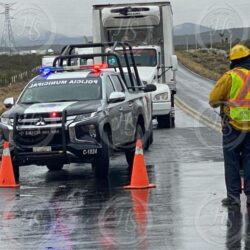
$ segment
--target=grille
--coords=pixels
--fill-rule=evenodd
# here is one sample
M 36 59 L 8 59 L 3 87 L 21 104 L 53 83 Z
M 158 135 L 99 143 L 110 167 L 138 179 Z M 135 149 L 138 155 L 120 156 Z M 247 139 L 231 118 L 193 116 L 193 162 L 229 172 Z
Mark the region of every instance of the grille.
M 27 125 L 25 126 L 34 125 L 40 125 L 38 124 L 45 126 L 43 125 L 54 124 L 60 124 L 62 121 L 62 114 L 60 113 L 57 114 L 57 117 L 51 117 L 51 114 L 49 113 L 43 113 L 39 114 L 27 114 L 19 115 L 17 119 L 17 125 Z
M 32 147 L 37 146 L 47 146 L 62 147 L 62 129 L 41 129 L 39 130 L 20 130 L 16 131 L 15 136 L 16 134 L 15 139 L 16 143 L 20 146 Z
M 28 147 L 26 148 L 37 146 L 43 146 L 62 147 L 62 114 L 57 114 L 56 117 L 51 117 L 51 113 L 45 113 L 39 114 L 27 114 L 19 115 L 16 120 L 15 141 L 18 146 L 23 147 Z M 67 139 L 67 134 L 66 137 Z
M 151 9 L 144 7 L 140 7 L 142 8 L 138 7 L 133 8 L 131 7 L 124 7 L 126 8 L 113 9 L 112 8 L 111 13 L 119 13 L 124 15 L 128 15 L 129 12 L 139 12 L 144 11 L 148 11 Z

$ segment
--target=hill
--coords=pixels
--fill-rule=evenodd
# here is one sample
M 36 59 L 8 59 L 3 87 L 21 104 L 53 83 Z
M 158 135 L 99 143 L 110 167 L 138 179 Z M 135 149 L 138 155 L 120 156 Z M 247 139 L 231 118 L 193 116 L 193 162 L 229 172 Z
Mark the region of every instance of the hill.
M 192 23 L 185 23 L 183 24 L 182 24 L 174 26 L 174 35 L 176 36 L 189 35 L 193 35 L 197 33 L 197 32 L 202 33 L 211 31 L 211 29 L 207 27 L 199 25 Z
M 195 44 L 197 40 L 197 42 L 201 45 L 208 44 L 210 44 L 210 38 L 212 38 L 212 42 L 214 43 L 229 42 L 231 36 L 233 42 L 238 41 L 244 41 L 249 39 L 250 29 L 250 28 L 234 28 L 229 31 L 219 30 L 215 31 L 215 30 L 207 32 L 201 33 L 202 34 L 182 35 L 176 36 L 174 37 L 174 41 L 175 45 L 184 45 L 188 42 L 190 44 Z
M 25 35 L 17 37 L 15 37 L 16 47 L 32 47 L 44 45 L 44 46 L 48 45 L 50 46 L 55 44 L 60 45 L 70 44 L 75 43 L 84 43 L 88 41 L 88 40 L 92 38 L 87 36 L 81 35 L 73 37 L 72 37 L 57 33 L 49 32 L 51 31 L 41 30 L 37 35 L 33 37 Z

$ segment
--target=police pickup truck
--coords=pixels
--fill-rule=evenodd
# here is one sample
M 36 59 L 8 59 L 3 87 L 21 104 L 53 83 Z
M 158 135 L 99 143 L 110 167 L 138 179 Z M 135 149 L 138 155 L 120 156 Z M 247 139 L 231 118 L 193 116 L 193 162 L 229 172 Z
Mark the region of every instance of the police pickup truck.
M 128 66 L 127 72 L 124 71 L 115 52 L 77 55 L 64 51 L 65 53 L 54 60 L 53 67 L 40 68 L 41 74 L 30 81 L 15 102 L 13 97 L 5 99 L 4 104 L 8 110 L 2 114 L 0 122 L 0 132 L 5 140 L 9 141 L 12 146 L 11 151 L 16 179 L 19 179 L 19 166 L 34 164 L 39 165 L 46 165 L 50 171 L 57 171 L 62 169 L 64 164 L 75 163 L 91 163 L 93 171 L 96 177 L 105 178 L 109 173 L 110 151 L 124 150 L 128 164 L 132 164 L 135 147 L 135 141 L 137 137 L 141 137 L 146 149 L 152 142 L 152 103 L 149 92 L 156 90 L 154 85 L 143 86 L 140 81 L 135 64 Z M 77 59 L 86 59 L 92 62 L 102 59 L 104 63 L 72 66 L 71 60 Z M 73 47 L 115 47 L 116 43 L 103 44 L 69 45 L 66 50 Z M 132 57 L 128 59 L 133 62 L 133 55 L 129 46 L 119 42 L 119 46 L 123 46 L 125 57 Z M 119 68 L 109 68 L 106 62 L 110 57 L 116 58 Z

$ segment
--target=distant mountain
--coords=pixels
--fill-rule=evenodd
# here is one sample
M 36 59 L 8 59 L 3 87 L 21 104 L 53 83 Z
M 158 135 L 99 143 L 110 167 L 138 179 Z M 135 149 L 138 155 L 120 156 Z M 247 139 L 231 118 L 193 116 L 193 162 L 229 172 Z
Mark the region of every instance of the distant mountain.
M 210 40 L 214 43 L 227 42 L 229 42 L 231 38 L 233 44 L 235 41 L 245 41 L 249 39 L 250 32 L 250 28 L 233 28 L 235 29 L 227 30 L 216 30 L 200 33 L 202 34 L 182 35 L 176 36 L 174 37 L 174 41 L 175 45 L 186 45 L 188 41 L 189 46 L 190 45 L 197 43 L 196 42 L 202 46 L 205 44 L 210 44 Z
M 202 33 L 211 31 L 211 29 L 205 26 L 198 25 L 193 23 L 185 23 L 183 24 L 179 24 L 181 25 L 174 26 L 174 34 L 175 36 L 188 35 L 193 35 L 197 33 Z
M 49 31 L 41 31 L 42 32 L 40 32 L 36 34 L 23 33 L 26 35 L 19 36 L 15 36 L 15 40 L 17 48 L 18 47 L 28 47 L 41 46 L 48 47 L 53 44 L 62 45 L 77 43 L 85 43 L 87 39 L 91 39 L 88 37 L 82 36 L 78 36 L 72 37 L 60 34 L 56 34 Z

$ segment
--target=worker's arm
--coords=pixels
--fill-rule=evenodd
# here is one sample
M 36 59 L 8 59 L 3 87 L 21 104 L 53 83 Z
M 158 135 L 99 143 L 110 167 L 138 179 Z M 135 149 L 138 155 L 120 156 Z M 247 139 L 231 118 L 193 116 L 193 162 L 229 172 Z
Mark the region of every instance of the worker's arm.
M 209 99 L 209 103 L 211 107 L 215 108 L 220 106 L 227 102 L 230 94 L 232 83 L 232 79 L 230 74 L 226 73 L 218 80 L 210 94 Z

